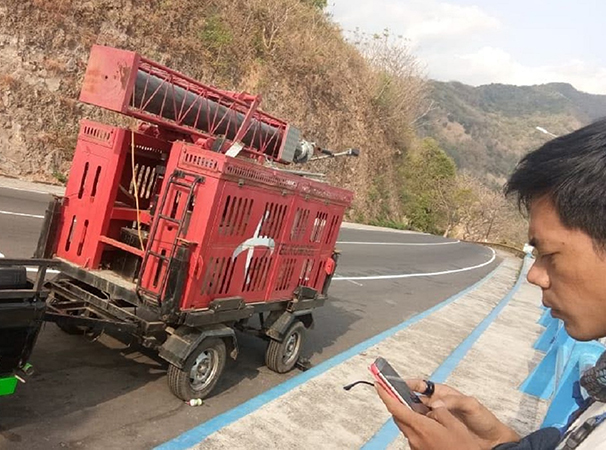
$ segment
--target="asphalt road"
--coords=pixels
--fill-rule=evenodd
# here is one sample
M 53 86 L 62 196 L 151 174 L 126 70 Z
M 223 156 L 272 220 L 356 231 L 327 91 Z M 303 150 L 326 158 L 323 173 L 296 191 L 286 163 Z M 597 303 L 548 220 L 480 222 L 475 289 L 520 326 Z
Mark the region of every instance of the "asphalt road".
M 165 379 L 166 365 L 150 351 L 124 345 L 104 335 L 93 343 L 80 336 L 67 336 L 50 323 L 43 330 L 32 358 L 37 373 L 12 396 L 0 397 L 0 448 L 33 450 L 74 448 L 97 449 L 146 449 L 151 448 L 263 392 L 297 373 L 297 370 L 285 375 L 274 374 L 264 366 L 265 342 L 249 336 L 239 335 L 240 355 L 237 361 L 229 361 L 214 395 L 199 407 L 190 407 L 170 394 Z M 342 229 L 339 238 L 342 253 L 336 277 L 351 278 L 332 281 L 329 303 L 315 313 L 316 327 L 308 333 L 305 351 L 315 365 L 433 306 L 473 284 L 494 269 L 499 260 L 480 268 L 455 273 L 408 278 L 361 279 L 367 277 L 450 271 L 482 264 L 492 259 L 492 251 L 486 248 L 427 235 Z M 0 188 L 0 252 L 7 257 L 30 257 L 33 253 L 49 195 Z

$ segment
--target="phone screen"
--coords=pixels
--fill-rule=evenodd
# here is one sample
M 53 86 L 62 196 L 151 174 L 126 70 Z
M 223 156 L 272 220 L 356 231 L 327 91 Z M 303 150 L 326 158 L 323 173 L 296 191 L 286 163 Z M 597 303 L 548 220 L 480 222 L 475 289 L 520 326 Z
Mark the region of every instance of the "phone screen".
M 378 357 L 371 367 L 371 371 L 376 378 L 399 400 L 403 403 L 409 406 L 413 410 L 422 414 L 426 414 L 429 410 L 429 408 L 423 404 L 419 397 L 413 392 L 410 389 L 406 383 L 393 368 L 383 357 Z

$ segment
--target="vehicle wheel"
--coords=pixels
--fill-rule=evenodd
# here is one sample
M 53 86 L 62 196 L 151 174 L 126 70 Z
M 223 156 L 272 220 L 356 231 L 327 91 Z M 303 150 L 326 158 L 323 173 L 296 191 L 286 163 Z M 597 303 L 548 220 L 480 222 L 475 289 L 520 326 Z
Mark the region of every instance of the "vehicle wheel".
M 188 401 L 192 399 L 202 399 L 209 395 L 209 394 L 215 386 L 224 368 L 226 359 L 226 346 L 222 339 L 218 338 L 208 338 L 203 340 L 188 358 L 182 370 L 171 364 L 168 369 L 168 383 L 170 388 L 174 395 L 183 400 Z
M 278 342 L 273 340 L 270 341 L 266 352 L 266 366 L 277 373 L 284 373 L 290 371 L 296 364 L 301 354 L 305 332 L 305 328 L 302 322 L 296 320 L 291 325 L 287 331 L 282 342 Z

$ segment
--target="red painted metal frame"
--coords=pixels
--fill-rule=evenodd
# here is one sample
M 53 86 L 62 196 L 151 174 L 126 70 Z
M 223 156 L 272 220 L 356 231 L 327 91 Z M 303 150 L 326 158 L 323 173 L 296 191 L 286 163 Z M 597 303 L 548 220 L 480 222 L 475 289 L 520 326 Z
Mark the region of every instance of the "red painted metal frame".
M 59 229 L 56 255 L 86 268 L 95 269 L 100 268 L 103 253 L 112 242 L 117 241 L 123 226 L 131 226 L 137 218 L 135 205 L 121 190 L 120 185 L 127 190 L 132 180 L 132 173 L 130 161 L 131 145 L 131 136 L 135 135 L 135 153 L 140 166 L 144 161 L 149 166 L 164 159 L 170 148 L 170 144 L 148 136 L 128 130 L 86 120 L 82 120 L 81 127 L 67 185 L 62 210 L 62 223 Z M 144 223 L 149 223 L 150 215 L 144 211 L 148 208 L 152 193 L 140 193 L 140 207 L 144 212 L 139 219 Z M 148 170 L 148 189 L 151 183 Z M 133 253 L 139 253 L 136 248 Z M 131 204 L 124 203 L 130 200 Z
M 242 93 L 238 94 L 217 89 L 199 82 L 162 65 L 145 58 L 134 52 L 96 45 L 92 49 L 80 97 L 81 101 L 111 110 L 191 136 L 195 140 L 199 138 L 206 139 L 214 135 L 214 129 L 220 126 L 237 127 L 233 121 L 235 112 L 247 117 L 236 134 L 240 138 L 248 132 L 252 120 L 273 127 L 277 132 L 260 141 L 258 148 L 244 145 L 243 152 L 253 157 L 268 158 L 284 163 L 291 162 L 280 159 L 288 127 L 286 122 L 257 109 L 260 97 Z M 186 116 L 195 112 L 197 122 L 199 118 L 201 107 L 205 100 L 210 100 L 226 108 L 230 113 L 223 117 L 206 117 L 210 129 L 204 130 L 183 123 Z M 135 105 L 134 93 L 138 72 L 153 75 L 163 82 L 153 92 L 147 92 L 146 84 L 140 103 Z M 196 98 L 197 109 L 192 105 L 186 108 L 185 101 L 166 106 L 166 98 L 159 99 L 162 92 L 166 93 L 177 86 Z M 162 100 L 161 112 L 151 113 L 145 109 L 151 102 Z M 167 119 L 162 112 L 170 107 L 178 113 L 174 120 Z M 223 148 L 229 148 L 227 144 Z

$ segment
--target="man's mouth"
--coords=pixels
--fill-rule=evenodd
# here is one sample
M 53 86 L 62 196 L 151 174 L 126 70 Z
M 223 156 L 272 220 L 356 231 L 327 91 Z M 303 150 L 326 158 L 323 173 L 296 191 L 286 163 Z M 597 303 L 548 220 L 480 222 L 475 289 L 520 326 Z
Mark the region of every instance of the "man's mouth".
M 542 302 L 542 303 L 545 307 L 550 309 L 550 313 L 552 317 L 561 319 L 562 318 L 561 313 L 559 310 L 553 308 L 548 302 L 543 299 Z

